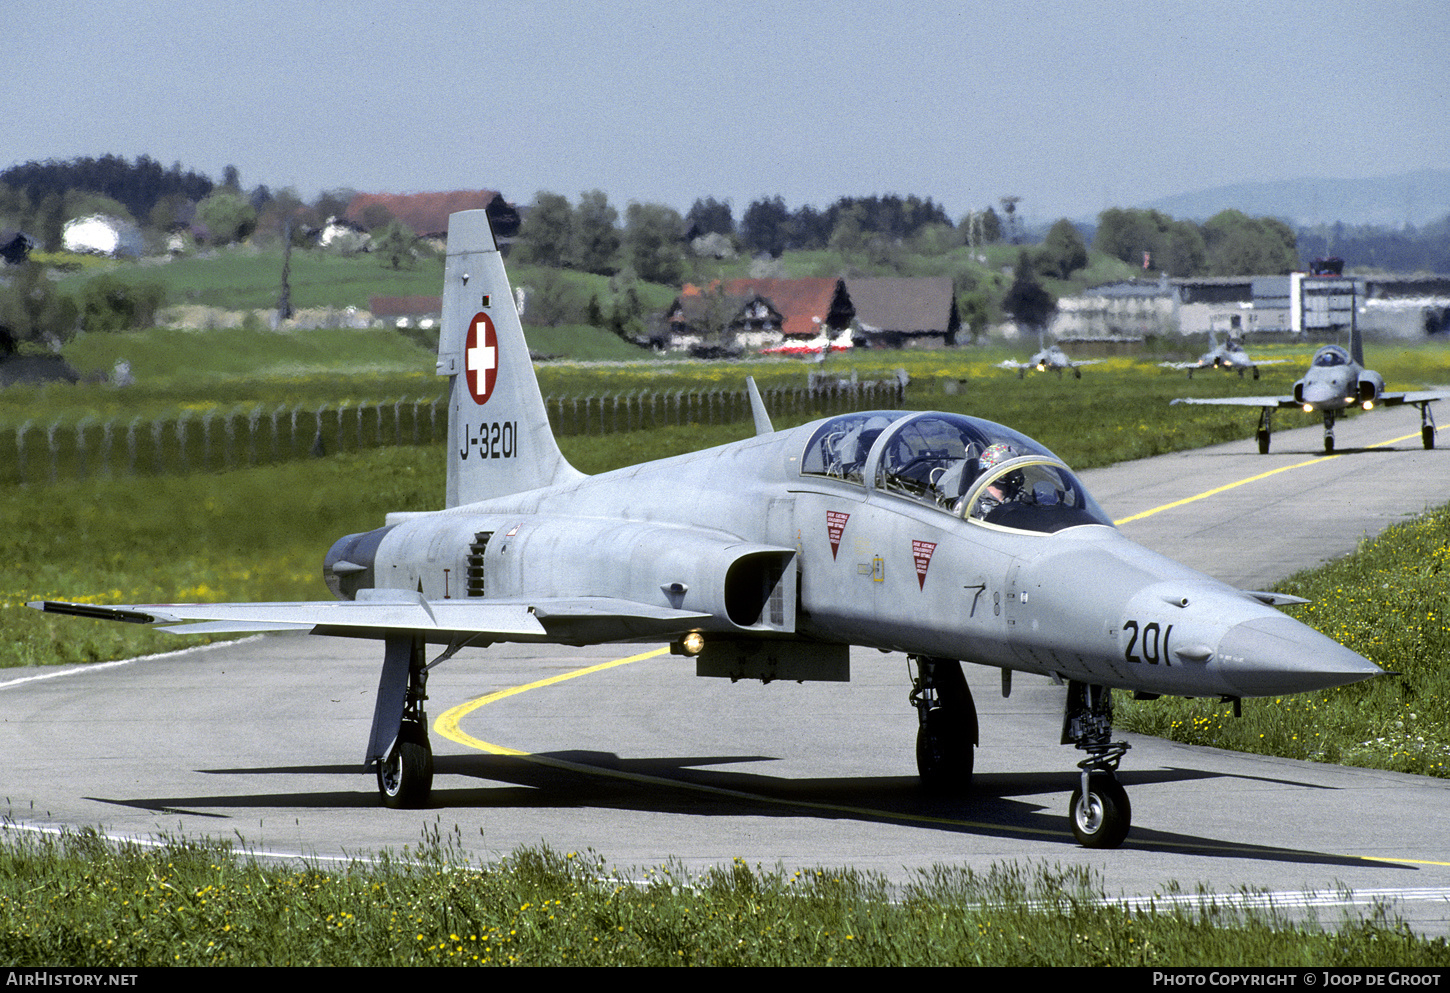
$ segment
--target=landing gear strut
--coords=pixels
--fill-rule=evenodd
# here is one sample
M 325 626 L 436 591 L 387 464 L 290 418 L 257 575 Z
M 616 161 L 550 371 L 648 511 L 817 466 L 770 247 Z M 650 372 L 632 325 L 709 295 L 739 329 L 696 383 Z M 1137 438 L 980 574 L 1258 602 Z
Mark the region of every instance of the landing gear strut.
M 913 655 L 908 657 L 908 664 L 917 666 L 918 675 L 913 678 L 909 702 L 917 709 L 920 721 L 916 747 L 917 764 L 923 786 L 933 791 L 964 792 L 969 788 L 973 771 L 974 748 L 978 742 L 978 722 L 973 700 L 958 660 Z
M 1112 718 L 1111 691 L 1106 687 L 1072 681 L 1069 685 L 1065 708 L 1062 741 L 1088 753 L 1088 757 L 1078 763 L 1082 779 L 1070 798 L 1069 817 L 1073 833 L 1079 843 L 1088 848 L 1117 848 L 1127 836 L 1131 823 L 1131 806 L 1125 791 L 1116 778 L 1117 765 L 1130 746 L 1125 742 L 1112 742 Z
M 1429 403 L 1418 403 L 1420 409 L 1422 422 L 1422 440 L 1424 449 L 1429 450 L 1435 448 L 1435 437 L 1436 429 L 1431 412 Z
M 1271 417 L 1273 408 L 1265 407 L 1262 411 L 1256 435 L 1259 453 L 1264 456 L 1269 453 L 1271 429 Z
M 1335 410 L 1324 410 L 1324 450 L 1326 454 L 1333 454 L 1335 447 L 1335 442 L 1333 430 L 1335 419 Z
M 423 807 L 428 803 L 433 777 L 433 759 L 427 733 L 427 719 L 425 711 L 427 669 L 423 640 L 399 636 L 386 639 L 385 656 L 365 768 L 376 769 L 380 798 L 385 806 L 398 809 Z

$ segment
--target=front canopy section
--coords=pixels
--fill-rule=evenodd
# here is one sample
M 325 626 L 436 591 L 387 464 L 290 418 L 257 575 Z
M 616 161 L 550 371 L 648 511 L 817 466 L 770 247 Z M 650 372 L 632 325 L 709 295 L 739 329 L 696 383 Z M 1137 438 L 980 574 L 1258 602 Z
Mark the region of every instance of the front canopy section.
M 1316 353 L 1311 362 L 1312 367 L 1329 368 L 1350 365 L 1350 356 L 1342 347 L 1335 345 L 1330 345 L 1322 348 Z
M 1050 533 L 1082 524 L 1112 524 L 1065 464 L 1041 444 L 1003 425 L 966 415 L 935 412 L 872 411 L 843 415 L 825 422 L 812 436 L 802 461 L 802 474 L 836 477 L 914 501 L 970 521 L 1015 530 Z

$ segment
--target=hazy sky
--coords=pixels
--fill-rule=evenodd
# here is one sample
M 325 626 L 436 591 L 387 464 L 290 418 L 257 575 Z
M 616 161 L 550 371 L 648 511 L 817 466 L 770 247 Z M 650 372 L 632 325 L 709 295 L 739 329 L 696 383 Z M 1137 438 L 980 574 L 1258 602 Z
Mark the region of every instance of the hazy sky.
M 392 192 L 494 187 L 518 203 L 545 189 L 571 197 L 598 187 L 621 209 L 630 200 L 663 202 L 685 211 L 698 196 L 731 200 L 738 218 L 751 200 L 780 193 L 788 207 L 825 206 L 839 196 L 894 192 L 933 197 L 954 218 L 1013 193 L 1029 221 L 1094 216 L 1099 210 L 1230 183 L 1306 176 L 1371 177 L 1446 165 L 1450 28 L 1444 0 L 1352 3 L 1199 0 L 1193 3 L 1030 2 L 688 2 L 550 0 L 285 2 L 4 0 L 0 39 L 7 79 L 0 101 L 0 164 L 111 153 L 192 167 L 219 180 L 226 164 L 237 165 L 244 185 L 294 186 L 305 198 L 332 186 Z

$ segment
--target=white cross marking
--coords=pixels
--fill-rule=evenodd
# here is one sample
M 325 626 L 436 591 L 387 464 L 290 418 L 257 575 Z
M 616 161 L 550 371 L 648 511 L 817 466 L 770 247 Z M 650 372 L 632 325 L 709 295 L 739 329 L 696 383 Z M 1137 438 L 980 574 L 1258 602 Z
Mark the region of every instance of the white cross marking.
M 496 349 L 480 343 L 469 349 L 467 353 L 467 369 L 478 374 L 475 379 L 480 393 L 486 389 L 486 381 L 484 377 L 487 371 L 496 369 Z M 478 337 L 482 338 L 482 328 L 478 328 Z

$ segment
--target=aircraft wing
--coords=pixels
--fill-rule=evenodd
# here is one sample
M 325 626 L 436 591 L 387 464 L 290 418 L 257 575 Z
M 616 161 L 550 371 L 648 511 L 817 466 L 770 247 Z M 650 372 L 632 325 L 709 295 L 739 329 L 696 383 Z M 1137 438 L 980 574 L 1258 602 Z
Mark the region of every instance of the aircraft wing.
M 998 363 L 998 368 L 1013 370 L 1024 369 L 1033 367 L 1033 363 L 1018 362 L 1013 360 L 1008 359 Z
M 1158 363 L 1158 367 L 1180 370 L 1210 368 L 1210 364 L 1196 361 L 1192 362 L 1170 362 L 1167 361 Z
M 472 635 L 488 641 L 596 643 L 640 638 L 657 639 L 698 629 L 714 619 L 709 615 L 604 597 L 550 598 L 505 601 L 458 598 L 431 600 L 405 590 L 363 590 L 358 600 L 256 603 L 101 605 L 39 600 L 28 605 L 45 612 L 152 625 L 180 635 L 294 630 L 326 635 L 374 638 L 407 633 L 440 643 Z
M 1443 400 L 1450 400 L 1450 392 L 1422 391 L 1382 394 L 1378 402 L 1383 405 L 1390 406 L 1433 402 Z
M 1195 404 L 1247 406 L 1265 408 L 1298 408 L 1302 405 L 1291 396 L 1248 396 L 1244 397 L 1196 398 L 1174 398 L 1170 404 Z

